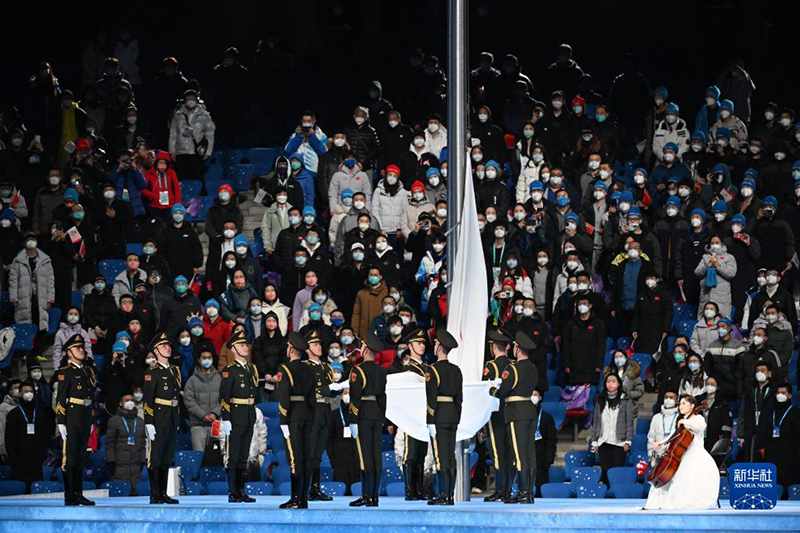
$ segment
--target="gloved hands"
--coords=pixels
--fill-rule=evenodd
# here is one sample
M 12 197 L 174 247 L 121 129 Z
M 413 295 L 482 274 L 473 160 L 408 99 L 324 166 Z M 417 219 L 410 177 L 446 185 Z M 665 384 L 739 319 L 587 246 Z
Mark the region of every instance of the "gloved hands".
M 64 424 L 58 424 L 58 429 L 61 436 L 62 440 L 66 440 L 67 436 L 67 426 Z
M 345 381 L 344 382 L 334 383 L 333 383 L 328 386 L 331 391 L 340 391 L 344 389 L 349 387 L 349 382 Z
M 154 441 L 156 433 L 156 430 L 154 425 L 152 424 L 148 424 L 144 427 L 146 428 L 147 437 L 149 440 Z
M 351 434 L 353 438 L 357 438 L 358 434 L 358 425 L 356 424 L 351 424 L 349 425 L 351 433 Z
M 232 430 L 232 425 L 230 421 L 228 420 L 223 420 L 221 423 L 221 428 L 225 435 L 229 436 Z
M 428 424 L 427 427 L 428 427 L 428 431 L 431 437 L 431 438 L 435 438 L 435 437 L 437 433 L 435 424 Z
M 284 438 L 288 440 L 290 437 L 290 433 L 289 426 L 287 425 L 281 425 L 280 427 L 283 434 Z
M 349 404 L 350 402 L 350 397 L 349 393 L 344 393 L 341 398 L 341 399 L 344 403 Z
M 502 384 L 503 380 L 501 378 L 497 378 L 491 381 L 493 387 L 495 388 L 499 388 Z

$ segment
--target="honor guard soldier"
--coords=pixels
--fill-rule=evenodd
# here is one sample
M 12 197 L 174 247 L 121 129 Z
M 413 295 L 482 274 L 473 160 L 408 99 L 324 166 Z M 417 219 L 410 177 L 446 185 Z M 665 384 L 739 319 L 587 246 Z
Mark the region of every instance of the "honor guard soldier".
M 386 402 L 386 369 L 375 362 L 376 353 L 383 350 L 382 342 L 374 333 L 368 332 L 362 350 L 363 362 L 351 371 L 349 386 L 351 420 L 356 420 L 350 424 L 351 435 L 355 438 L 362 481 L 362 496 L 349 504 L 353 507 L 377 507 L 382 470 L 382 452 L 381 431 L 385 420 Z
M 504 415 L 505 407 L 501 401 L 499 410 L 492 413 L 487 428 L 489 437 L 488 441 L 493 465 L 495 470 L 495 492 L 483 499 L 487 502 L 501 501 L 510 497 L 515 474 L 513 467 L 510 463 L 513 452 L 510 441 L 506 437 L 506 431 Z M 505 330 L 499 328 L 488 331 L 487 336 L 492 360 L 486 363 L 483 370 L 482 381 L 491 381 L 499 379 L 510 363 L 508 353 L 512 339 Z
M 330 364 L 320 361 L 323 354 L 323 342 L 317 330 L 311 330 L 305 337 L 308 348 L 307 352 L 308 356 L 306 363 L 312 371 L 314 375 L 315 394 L 311 430 L 310 445 L 312 476 L 312 482 L 308 497 L 309 501 L 331 501 L 333 498 L 323 493 L 320 488 L 320 468 L 322 455 L 326 448 L 331 418 L 331 409 L 329 399 L 336 396 L 337 392 L 347 387 L 347 382 L 335 383 L 333 370 Z
M 428 367 L 426 374 L 427 424 L 433 447 L 436 466 L 439 495 L 428 502 L 428 505 L 454 505 L 454 496 L 456 472 L 455 446 L 457 428 L 460 421 L 463 396 L 462 389 L 462 374 L 460 368 L 447 360 L 450 351 L 458 347 L 457 341 L 445 329 L 440 329 L 436 334 L 434 349 L 437 361 Z
M 143 394 L 145 427 L 147 434 L 147 449 L 148 471 L 150 482 L 150 504 L 177 504 L 178 500 L 172 498 L 167 495 L 167 484 L 169 468 L 173 463 L 180 417 L 179 396 L 181 389 L 181 374 L 179 368 L 169 364 L 171 353 L 171 343 L 164 332 L 156 334 L 148 350 L 156 356 L 156 362 L 145 372 Z
M 427 499 L 424 494 L 424 464 L 428 448 L 428 441 L 421 441 L 413 438 L 406 433 L 404 440 L 404 452 L 403 457 L 405 488 L 405 499 L 410 501 Z M 406 336 L 404 340 L 408 345 L 409 360 L 404 366 L 404 372 L 412 372 L 424 378 L 428 367 L 423 361 L 428 340 L 424 328 L 417 328 Z
M 288 339 L 287 353 L 289 361 L 281 365 L 276 375 L 279 404 L 280 425 L 285 441 L 291 473 L 291 499 L 279 506 L 283 509 L 308 509 L 308 493 L 312 474 L 310 465 L 311 461 L 310 445 L 311 439 L 311 429 L 315 399 L 314 375 L 310 367 L 301 361 L 302 355 L 308 349 L 308 345 L 300 333 L 290 332 Z
M 507 498 L 504 503 L 534 503 L 535 489 L 533 485 L 536 467 L 535 439 L 537 420 L 537 410 L 532 401 L 533 392 L 538 382 L 538 372 L 534 364 L 530 361 L 529 356 L 537 347 L 525 333 L 517 332 L 513 347 L 516 362 L 511 363 L 501 375 L 502 383 L 499 387 L 491 389 L 490 393 L 497 398 L 505 405 L 504 416 L 506 422 L 507 436 L 511 442 L 514 455 L 514 462 L 518 476 L 518 492 L 516 498 Z
M 225 367 L 222 372 L 222 379 L 219 390 L 222 419 L 222 429 L 226 436 L 225 464 L 227 472 L 229 492 L 228 502 L 255 502 L 255 499 L 247 495 L 244 488 L 247 463 L 256 419 L 255 396 L 258 384 L 258 373 L 255 366 L 247 361 L 249 350 L 245 333 L 238 331 L 228 341 L 226 346 L 234 355 L 234 362 Z
M 87 445 L 91 431 L 93 418 L 92 405 L 96 384 L 96 380 L 93 368 L 85 364 L 84 338 L 79 334 L 75 334 L 64 344 L 63 349 L 69 359 L 68 365 L 57 372 L 57 389 L 56 420 L 63 443 L 62 454 L 62 463 L 65 506 L 85 505 L 90 506 L 95 504 L 83 496 L 83 472 L 88 463 Z

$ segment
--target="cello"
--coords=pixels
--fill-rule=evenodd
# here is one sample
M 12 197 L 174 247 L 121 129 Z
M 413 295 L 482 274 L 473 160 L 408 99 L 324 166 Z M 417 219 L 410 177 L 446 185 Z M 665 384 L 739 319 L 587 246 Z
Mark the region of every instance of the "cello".
M 651 483 L 655 488 L 659 488 L 670 482 L 680 466 L 682 458 L 694 439 L 694 435 L 684 425 L 672 436 L 664 443 L 669 445 L 667 450 L 655 467 L 651 469 L 647 477 L 647 481 Z M 704 409 L 702 404 L 693 408 L 693 415 L 697 415 Z

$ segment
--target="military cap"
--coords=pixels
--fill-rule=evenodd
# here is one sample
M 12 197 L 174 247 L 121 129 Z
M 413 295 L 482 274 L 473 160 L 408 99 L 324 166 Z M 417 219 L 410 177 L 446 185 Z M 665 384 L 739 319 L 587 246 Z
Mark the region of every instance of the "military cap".
M 301 334 L 295 332 L 289 332 L 288 343 L 296 350 L 302 352 L 309 348 L 308 344 Z
M 442 347 L 448 350 L 454 349 L 458 347 L 458 343 L 452 335 L 446 330 L 442 328 L 436 332 L 436 339 Z
M 401 341 L 405 343 L 416 342 L 428 342 L 427 335 L 425 329 L 421 327 L 417 327 L 408 333 Z
M 230 350 L 236 344 L 247 344 L 246 334 L 242 331 L 238 331 L 233 334 L 227 342 L 226 345 Z
M 63 351 L 65 352 L 71 348 L 84 348 L 85 344 L 84 338 L 80 334 L 76 334 L 71 336 L 63 346 Z
M 379 337 L 372 332 L 368 332 L 364 341 L 364 343 L 369 350 L 373 352 L 381 352 L 384 348 L 383 344 Z
M 307 344 L 316 343 L 323 343 L 322 339 L 316 329 L 312 329 L 312 330 L 308 332 L 305 336 L 305 340 Z
M 536 344 L 532 341 L 528 335 L 520 331 L 515 335 L 515 339 L 514 341 L 515 345 L 525 352 L 528 353 L 536 349 Z
M 157 347 L 164 345 L 170 345 L 171 343 L 165 332 L 159 332 L 154 338 L 151 343 L 149 350 L 154 352 Z
M 507 344 L 512 342 L 513 340 L 509 334 L 504 329 L 500 328 L 496 328 L 489 331 L 487 335 L 489 341 L 497 343 L 503 343 Z

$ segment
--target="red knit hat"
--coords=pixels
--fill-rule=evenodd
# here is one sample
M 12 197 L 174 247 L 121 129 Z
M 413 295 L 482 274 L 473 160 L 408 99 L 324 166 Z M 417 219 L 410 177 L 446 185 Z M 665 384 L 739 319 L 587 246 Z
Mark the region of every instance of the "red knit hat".
M 421 190 L 425 193 L 425 186 L 421 181 L 417 180 L 413 182 L 411 186 L 411 190 L 412 192 L 416 190 Z
M 516 283 L 513 277 L 508 276 L 503 280 L 502 285 L 502 287 L 511 287 L 513 291 L 514 290 L 516 289 Z
M 91 145 L 88 139 L 81 138 L 76 141 L 75 146 L 77 151 L 86 151 L 91 150 Z
M 580 105 L 584 107 L 585 107 L 586 103 L 586 101 L 583 97 L 579 96 L 575 96 L 572 101 L 572 105 Z
M 167 163 L 171 162 L 171 157 L 169 153 L 163 150 L 158 152 L 156 156 L 155 161 L 163 160 L 167 162 Z
M 218 192 L 227 191 L 232 197 L 233 193 L 233 189 L 232 188 L 228 183 L 221 185 L 218 190 Z
M 393 164 L 391 164 L 386 167 L 386 174 L 393 173 L 397 175 L 399 177 L 401 174 L 400 170 L 398 166 Z

